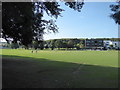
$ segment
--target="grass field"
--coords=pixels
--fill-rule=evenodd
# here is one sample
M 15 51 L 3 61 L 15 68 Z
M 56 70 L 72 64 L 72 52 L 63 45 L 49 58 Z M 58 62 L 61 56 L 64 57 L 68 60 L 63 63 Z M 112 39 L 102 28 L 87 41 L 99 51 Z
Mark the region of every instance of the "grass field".
M 112 88 L 117 88 L 118 86 L 118 51 L 44 51 L 40 50 L 36 53 L 31 53 L 31 50 L 25 50 L 21 49 L 17 50 L 7 49 L 3 49 L 1 54 L 3 58 L 2 60 L 3 62 L 3 87 L 21 87 L 42 88 L 40 87 L 45 88 L 45 87 L 52 88 L 94 88 L 105 88 L 103 87 Z M 13 81 L 10 83 L 8 82 Z

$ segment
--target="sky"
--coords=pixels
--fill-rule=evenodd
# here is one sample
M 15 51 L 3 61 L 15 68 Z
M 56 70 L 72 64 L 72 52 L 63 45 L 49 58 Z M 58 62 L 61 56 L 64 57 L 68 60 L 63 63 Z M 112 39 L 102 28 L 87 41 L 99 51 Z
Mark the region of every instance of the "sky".
M 53 33 L 45 34 L 44 36 L 44 40 L 54 39 L 65 38 L 117 38 L 118 36 L 118 26 L 114 21 L 113 19 L 109 17 L 111 13 L 113 13 L 110 9 L 109 5 L 113 4 L 117 4 L 114 2 L 85 2 L 85 3 L 82 9 L 81 8 L 81 12 L 78 12 L 64 5 L 64 3 L 62 3 L 60 4 L 62 9 L 66 10 L 64 11 L 60 14 L 64 17 L 58 17 L 58 19 L 56 21 L 57 26 L 59 27 L 58 31 L 60 32 L 58 33 Z M 45 14 L 45 17 L 43 18 L 48 18 Z

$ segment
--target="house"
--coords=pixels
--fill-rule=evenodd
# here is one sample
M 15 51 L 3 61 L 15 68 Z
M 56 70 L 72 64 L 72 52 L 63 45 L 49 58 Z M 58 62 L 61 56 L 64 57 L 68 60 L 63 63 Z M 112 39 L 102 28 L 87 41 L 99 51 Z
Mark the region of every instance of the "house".
M 0 38 L 0 49 L 5 48 L 6 48 L 7 42 L 2 38 Z
M 106 49 L 110 49 L 111 48 L 110 45 L 112 45 L 112 41 L 110 40 L 106 40 L 102 41 L 104 42 L 104 48 Z
M 120 49 L 120 41 L 112 41 L 113 47 L 113 48 L 118 49 Z
M 103 40 L 99 39 L 86 39 L 85 42 L 85 48 L 88 49 L 103 49 L 104 45 L 103 44 Z
M 104 45 L 105 49 L 120 49 L 120 41 L 116 41 L 108 40 L 104 40 Z
M 8 44 L 6 40 L 2 38 L 0 38 L 0 49 L 9 48 L 11 47 L 8 47 Z M 11 44 L 12 43 L 12 39 L 9 39 L 9 43 Z

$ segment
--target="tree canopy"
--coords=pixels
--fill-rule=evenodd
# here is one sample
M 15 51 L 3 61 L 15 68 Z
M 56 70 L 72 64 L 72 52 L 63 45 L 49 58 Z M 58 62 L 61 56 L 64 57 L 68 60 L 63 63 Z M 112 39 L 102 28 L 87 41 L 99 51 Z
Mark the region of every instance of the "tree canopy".
M 6 39 L 9 42 L 8 38 L 12 38 L 14 43 L 18 43 L 16 42 L 18 41 L 22 44 L 26 46 L 27 46 L 32 43 L 32 40 L 36 40 L 39 41 L 43 39 L 43 33 L 44 35 L 46 28 L 49 31 L 55 32 L 54 33 L 58 31 L 58 26 L 54 23 L 56 22 L 52 19 L 53 16 L 56 20 L 59 17 L 57 16 L 61 16 L 61 12 L 64 11 L 60 6 L 58 2 L 3 2 L 2 5 L 2 37 Z M 66 5 L 71 8 L 80 12 L 81 9 L 84 3 L 82 2 L 65 2 L 64 0 L 65 5 Z M 50 20 L 43 19 L 45 13 L 47 13 L 48 16 L 51 17 L 51 18 Z
M 116 23 L 120 25 L 120 1 L 118 1 L 116 5 L 110 5 L 111 10 L 115 13 L 113 13 L 109 16 L 112 18 L 113 18 Z

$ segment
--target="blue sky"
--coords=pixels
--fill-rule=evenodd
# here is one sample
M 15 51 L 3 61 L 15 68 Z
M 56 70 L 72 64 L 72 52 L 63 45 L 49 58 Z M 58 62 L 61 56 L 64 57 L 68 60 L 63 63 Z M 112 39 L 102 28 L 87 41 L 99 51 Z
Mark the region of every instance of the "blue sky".
M 117 4 L 114 2 L 85 2 L 85 3 L 82 9 L 81 8 L 81 12 L 73 11 L 75 10 L 71 9 L 63 4 L 61 4 L 61 8 L 62 8 L 66 11 L 64 11 L 60 14 L 64 17 L 59 17 L 57 20 L 56 24 L 58 25 L 59 29 L 59 33 L 53 34 L 55 33 L 45 34 L 44 37 L 45 40 L 59 38 L 117 38 L 118 36 L 118 26 L 119 25 L 115 24 L 114 20 L 109 17 L 109 16 L 112 12 L 109 7 L 109 5 L 113 4 Z M 45 18 L 47 18 L 46 16 Z

